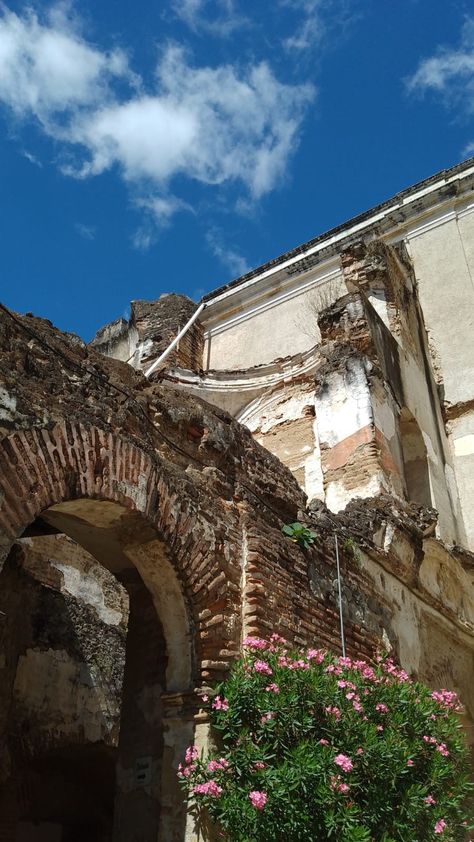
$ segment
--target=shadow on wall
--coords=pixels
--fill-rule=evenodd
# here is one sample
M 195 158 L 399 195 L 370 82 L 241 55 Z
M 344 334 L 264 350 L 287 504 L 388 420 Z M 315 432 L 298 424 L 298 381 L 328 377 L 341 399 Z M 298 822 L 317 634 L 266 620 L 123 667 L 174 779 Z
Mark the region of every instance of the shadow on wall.
M 419 426 L 411 412 L 406 407 L 401 410 L 399 422 L 407 499 L 418 504 L 429 507 L 433 505 L 431 493 L 429 470 L 429 465 L 426 446 Z
M 0 643 L 8 675 L 0 691 L 0 711 L 3 759 L 0 763 L 0 838 L 6 842 L 61 842 L 156 842 L 163 822 L 170 825 L 169 806 L 174 803 L 172 825 L 178 839 L 184 836 L 185 815 L 174 768 L 174 757 L 165 748 L 165 728 L 162 697 L 177 668 L 172 662 L 175 646 L 166 637 L 154 592 L 159 583 L 146 580 L 148 571 L 137 569 L 130 557 L 144 549 L 149 557 L 160 548 L 164 568 L 166 551 L 156 532 L 135 514 L 103 501 L 78 500 L 50 508 L 41 514 L 42 542 L 46 523 L 54 540 L 54 573 L 68 569 L 68 553 L 75 542 L 109 571 L 108 598 L 113 588 L 128 595 L 129 611 L 126 631 L 102 620 L 85 592 L 93 577 L 80 576 L 80 591 L 73 595 L 59 591 L 58 581 L 41 581 L 22 568 L 21 555 L 34 549 L 34 524 L 28 528 L 23 548 L 21 539 L 13 548 L 2 570 L 0 591 L 3 628 Z M 179 605 L 174 605 L 174 615 L 179 619 Z

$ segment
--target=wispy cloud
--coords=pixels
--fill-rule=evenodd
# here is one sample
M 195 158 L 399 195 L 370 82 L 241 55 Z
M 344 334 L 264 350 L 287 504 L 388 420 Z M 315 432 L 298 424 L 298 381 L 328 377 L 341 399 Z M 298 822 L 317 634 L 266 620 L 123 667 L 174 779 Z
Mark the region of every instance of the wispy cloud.
M 176 16 L 190 28 L 194 33 L 203 34 L 209 34 L 221 37 L 228 37 L 236 30 L 249 25 L 249 19 L 238 11 L 235 0 L 172 0 L 171 6 Z
M 43 166 L 42 162 L 35 155 L 29 151 L 25 149 L 22 149 L 20 153 L 20 154 L 32 164 L 38 167 L 38 168 L 42 168 Z
M 208 231 L 206 235 L 206 241 L 213 254 L 229 271 L 233 277 L 237 277 L 248 271 L 250 267 L 246 259 L 233 248 L 226 245 L 221 230 L 214 228 Z
M 443 98 L 445 103 L 449 105 L 462 102 L 469 112 L 474 112 L 474 17 L 466 19 L 461 32 L 460 45 L 456 48 L 444 46 L 439 46 L 433 55 L 421 61 L 416 71 L 407 81 L 408 90 L 412 92 L 424 93 L 430 90 Z
M 86 42 L 77 21 L 65 6 L 53 7 L 41 18 L 29 8 L 20 16 L 0 5 L 0 101 L 22 120 L 35 119 L 49 137 L 58 142 L 68 160 L 62 169 L 65 174 L 81 178 L 97 176 L 114 167 L 142 200 L 145 210 L 166 221 L 182 206 L 180 198 L 173 198 L 172 181 L 179 176 L 206 185 L 237 185 L 255 201 L 277 187 L 297 146 L 305 113 L 315 93 L 310 85 L 289 85 L 278 81 L 268 63 L 253 63 L 244 68 L 229 64 L 212 67 L 196 67 L 182 48 L 169 44 L 161 53 L 156 68 L 155 81 L 151 89 L 132 72 L 125 50 L 104 51 Z M 221 5 L 231 14 L 234 3 L 222 0 Z
M 88 225 L 81 223 L 75 223 L 74 227 L 78 235 L 84 239 L 91 241 L 95 239 L 96 235 L 96 229 L 94 226 Z
M 279 0 L 279 7 L 293 13 L 294 23 L 293 31 L 283 41 L 284 48 L 291 54 L 301 55 L 316 49 L 320 49 L 323 43 L 332 42 L 332 35 L 337 32 L 337 40 L 340 40 L 341 35 L 358 16 L 358 0 Z
M 132 243 L 135 248 L 141 251 L 146 251 L 155 243 L 161 230 L 169 226 L 174 216 L 179 212 L 187 211 L 194 214 L 194 209 L 186 202 L 175 196 L 158 196 L 141 197 L 135 200 L 134 205 L 143 212 L 143 222 L 136 231 L 132 234 Z
M 282 42 L 287 50 L 306 50 L 315 46 L 319 43 L 323 35 L 325 28 L 322 17 L 322 7 L 324 4 L 324 0 L 281 0 L 281 5 L 285 6 L 299 13 L 300 18 L 295 31 Z

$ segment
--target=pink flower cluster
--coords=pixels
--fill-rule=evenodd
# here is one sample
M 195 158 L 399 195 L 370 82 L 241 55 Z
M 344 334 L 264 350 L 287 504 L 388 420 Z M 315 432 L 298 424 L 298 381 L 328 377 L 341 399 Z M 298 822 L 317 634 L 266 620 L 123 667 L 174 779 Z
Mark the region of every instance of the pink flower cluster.
M 447 826 L 446 822 L 444 819 L 441 819 L 435 823 L 434 832 L 436 834 L 442 834 L 446 828 Z
M 435 805 L 436 803 L 436 799 L 435 801 L 434 797 L 430 794 L 424 798 L 424 802 L 429 806 Z
M 334 763 L 340 767 L 343 771 L 347 773 L 353 771 L 353 764 L 351 759 L 347 756 L 341 753 L 336 755 L 334 759 Z
M 243 641 L 243 647 L 253 650 L 266 650 L 268 647 L 268 643 L 263 639 L 251 636 L 247 636 Z
M 340 709 L 335 706 L 326 706 L 324 710 L 327 715 L 329 715 L 334 716 L 337 721 L 339 721 L 341 717 L 341 713 Z
M 196 764 L 194 762 L 198 757 L 198 750 L 196 746 L 192 745 L 186 749 L 185 756 L 185 765 L 179 763 L 178 770 L 178 776 L 184 778 L 188 778 L 196 768 Z
M 207 769 L 209 772 L 224 771 L 228 770 L 229 766 L 228 762 L 225 758 L 221 758 L 218 760 L 212 760 L 208 762 Z
M 258 770 L 262 770 L 266 768 L 266 764 L 262 761 L 255 761 L 253 764 L 254 769 Z
M 263 674 L 271 676 L 273 672 L 271 668 L 266 661 L 260 660 L 256 660 L 254 664 L 254 670 L 258 673 Z
M 324 660 L 326 653 L 324 650 L 316 649 L 308 649 L 306 655 L 307 661 L 313 661 L 317 664 L 321 664 Z
M 388 709 L 389 710 L 386 704 L 382 703 L 377 703 L 375 708 L 377 712 L 384 713 L 388 713 Z
M 272 692 L 278 694 L 280 693 L 280 689 L 278 685 L 276 683 L 272 682 L 264 689 L 268 692 Z
M 350 788 L 348 784 L 344 782 L 342 782 L 339 776 L 332 776 L 330 780 L 330 784 L 332 789 L 337 792 L 344 794 L 348 793 Z
M 186 764 L 190 764 L 198 758 L 198 750 L 196 746 L 192 745 L 186 749 L 185 756 L 185 760 Z
M 283 655 L 278 658 L 278 666 L 281 667 L 287 668 L 291 670 L 296 670 L 301 669 L 306 670 L 310 668 L 310 663 L 304 659 L 300 659 L 294 660 L 285 655 Z
M 435 691 L 431 693 L 431 697 L 437 702 L 446 708 L 452 710 L 457 711 L 461 710 L 461 706 L 459 702 L 459 698 L 455 692 L 447 690 L 448 689 L 443 689 L 439 691 Z
M 398 682 L 403 683 L 410 682 L 411 680 L 407 672 L 403 669 L 397 668 L 392 659 L 389 658 L 381 664 L 383 671 L 389 676 L 393 678 Z
M 207 795 L 213 797 L 219 797 L 222 793 L 222 788 L 214 780 L 210 780 L 206 782 L 201 784 L 196 784 L 193 788 L 193 793 L 201 795 Z
M 447 746 L 444 742 L 439 743 L 435 737 L 431 737 L 424 734 L 422 738 L 425 743 L 434 745 L 439 753 L 443 756 L 448 757 L 450 753 Z
M 212 704 L 212 708 L 215 710 L 227 711 L 229 708 L 229 704 L 227 699 L 221 699 L 221 697 L 220 696 L 216 696 Z
M 268 798 L 266 792 L 262 791 L 255 791 L 250 792 L 248 796 L 251 802 L 253 807 L 258 810 L 263 810 L 267 802 Z

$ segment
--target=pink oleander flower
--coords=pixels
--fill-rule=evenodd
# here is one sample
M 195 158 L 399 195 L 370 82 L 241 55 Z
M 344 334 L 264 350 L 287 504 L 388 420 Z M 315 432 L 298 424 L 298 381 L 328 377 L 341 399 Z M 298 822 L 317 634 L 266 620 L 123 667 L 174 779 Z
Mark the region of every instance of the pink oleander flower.
M 436 822 L 434 829 L 434 834 L 439 834 L 443 833 L 447 825 L 445 820 L 444 819 L 440 819 L 440 820 Z
M 445 743 L 441 743 L 436 746 L 436 750 L 444 756 L 444 757 L 448 757 L 450 753 L 449 752 Z
M 434 797 L 430 794 L 424 798 L 424 802 L 429 806 L 435 805 L 436 803 L 436 799 L 435 801 Z
M 291 662 L 287 657 L 283 655 L 278 658 L 278 666 L 281 667 L 288 667 Z
M 356 752 L 357 755 L 362 755 L 364 752 L 363 748 L 359 747 Z
M 319 744 L 322 745 L 326 746 L 329 745 L 329 741 L 323 738 L 319 740 Z
M 273 712 L 269 712 L 267 713 L 262 715 L 260 719 L 260 724 L 264 724 L 269 721 L 270 721 L 274 718 L 274 714 Z
M 266 691 L 271 692 L 278 694 L 280 693 L 280 689 L 278 685 L 276 683 L 272 682 L 265 689 Z
M 266 764 L 262 761 L 255 761 L 253 765 L 253 767 L 257 770 L 262 770 L 266 768 Z
M 258 810 L 263 810 L 267 802 L 268 798 L 266 792 L 262 791 L 251 791 L 248 796 L 251 802 L 253 807 Z
M 339 665 L 343 667 L 350 668 L 352 667 L 352 661 L 350 658 L 346 657 L 339 657 L 338 661 Z
M 268 648 L 268 645 L 266 641 L 260 638 L 248 636 L 243 640 L 243 646 L 250 649 L 257 650 L 264 650 Z
M 376 705 L 376 711 L 383 713 L 388 713 L 388 709 L 389 710 L 387 705 L 383 703 L 379 703 L 377 704 Z
M 352 691 L 349 692 L 345 694 L 346 697 L 349 701 L 355 698 L 356 694 Z
M 214 780 L 210 780 L 206 782 L 201 784 L 196 784 L 193 788 L 193 793 L 201 795 L 208 795 L 212 797 L 219 797 L 222 793 L 222 789 Z
M 324 660 L 326 654 L 323 650 L 313 649 L 308 649 L 306 655 L 308 661 L 314 661 L 318 664 L 321 664 Z
M 351 759 L 347 756 L 341 753 L 336 755 L 334 759 L 334 763 L 340 767 L 344 772 L 351 772 L 353 769 L 353 764 Z
M 353 709 L 357 712 L 359 712 L 359 713 L 363 711 L 363 708 L 359 701 L 357 699 L 352 702 Z
M 190 764 L 198 758 L 199 754 L 197 747 L 191 744 L 186 750 L 185 755 L 185 760 L 186 764 Z
M 277 644 L 286 645 L 287 642 L 286 639 L 276 633 L 272 633 L 270 637 L 270 641 Z
M 412 767 L 414 765 L 414 761 L 412 759 L 408 759 L 410 760 L 407 760 L 407 764 L 405 764 L 409 767 Z
M 382 732 L 384 729 L 384 727 L 380 724 L 379 723 L 376 727 L 376 730 L 380 732 Z
M 310 668 L 310 664 L 302 659 L 298 659 L 288 664 L 290 670 L 293 670 L 302 669 L 306 670 Z
M 341 713 L 340 709 L 334 706 L 328 706 L 324 709 L 326 714 L 334 716 L 337 721 L 339 721 L 341 717 Z
M 210 760 L 207 766 L 207 770 L 210 772 L 220 771 L 224 771 L 228 769 L 229 765 L 228 761 L 224 758 L 220 758 L 219 760 Z
M 342 679 L 337 681 L 337 687 L 341 689 L 343 689 L 347 686 L 347 682 L 346 681 Z
M 431 698 L 438 702 L 440 704 L 447 708 L 455 710 L 459 709 L 459 699 L 456 693 L 452 691 L 448 691 L 447 689 L 443 689 L 440 691 L 435 691 L 431 694 Z
M 212 704 L 212 708 L 215 710 L 227 711 L 229 708 L 229 704 L 227 699 L 221 699 L 221 697 L 220 696 L 216 696 Z
M 254 664 L 254 670 L 258 673 L 272 676 L 273 672 L 271 668 L 265 661 L 261 660 L 257 660 Z
M 330 780 L 330 785 L 333 790 L 340 793 L 344 794 L 348 793 L 350 788 L 348 784 L 345 783 L 340 780 L 339 776 L 332 776 Z
M 178 776 L 181 777 L 186 778 L 190 776 L 194 771 L 196 769 L 196 765 L 192 763 L 186 766 L 179 764 L 178 769 Z

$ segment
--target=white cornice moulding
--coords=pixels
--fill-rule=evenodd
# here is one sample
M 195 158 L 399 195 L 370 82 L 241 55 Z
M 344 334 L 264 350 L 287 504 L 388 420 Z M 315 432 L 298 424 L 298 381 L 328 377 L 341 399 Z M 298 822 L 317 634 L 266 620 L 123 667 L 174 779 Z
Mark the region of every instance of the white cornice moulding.
M 301 283 L 301 276 L 291 278 L 291 289 L 279 295 L 270 296 L 262 303 L 241 311 L 236 315 L 222 321 L 218 321 L 216 326 L 211 326 L 206 329 L 204 324 L 204 338 L 208 339 L 221 333 L 255 316 L 282 304 L 292 299 L 300 296 L 319 286 L 336 279 L 342 278 L 342 273 L 339 266 L 314 277 L 314 268 L 308 271 L 303 275 L 313 274 L 313 277 L 305 283 Z M 334 263 L 334 258 L 329 262 Z M 263 292 L 261 298 L 265 296 Z
M 454 181 L 460 182 L 474 174 L 474 166 L 467 169 L 448 178 L 443 178 L 427 187 L 416 192 L 393 204 L 376 214 L 356 224 L 346 228 L 286 260 L 271 267 L 260 274 L 239 285 L 233 286 L 206 302 L 208 311 L 220 303 L 225 301 L 239 293 L 245 292 L 252 287 L 280 272 L 357 233 L 365 229 L 369 229 L 392 214 L 398 211 L 410 212 L 410 206 Z M 400 239 L 408 235 L 401 232 L 421 229 L 419 234 L 428 229 L 424 226 L 417 225 L 415 229 L 406 220 L 385 232 L 384 236 L 393 240 Z M 439 202 L 436 206 L 435 211 L 447 205 L 455 205 L 462 202 L 462 196 L 458 195 Z M 416 211 L 413 215 L 413 222 L 433 213 L 433 206 Z M 432 223 L 430 227 L 436 227 L 436 223 Z M 413 232 L 409 236 L 416 236 Z M 469 202 L 470 198 L 464 199 Z

